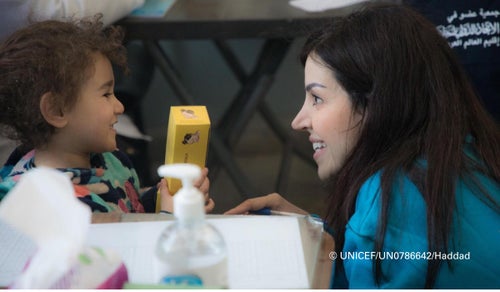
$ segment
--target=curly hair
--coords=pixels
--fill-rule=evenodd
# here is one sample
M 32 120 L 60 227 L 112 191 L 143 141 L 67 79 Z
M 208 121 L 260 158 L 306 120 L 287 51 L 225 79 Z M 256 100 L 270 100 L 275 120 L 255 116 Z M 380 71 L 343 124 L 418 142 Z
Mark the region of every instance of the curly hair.
M 112 63 L 127 70 L 126 50 L 122 43 L 124 36 L 123 30 L 119 27 L 114 26 L 104 27 L 101 13 L 92 17 L 62 21 L 50 20 L 33 23 L 26 27 L 15 32 L 0 45 L 0 104 L 2 108 L 0 112 L 0 129 L 3 135 L 15 140 L 19 140 L 24 147 L 34 148 L 45 145 L 53 133 L 55 128 L 45 121 L 40 111 L 40 100 L 43 94 L 50 92 L 54 97 L 54 101 L 58 107 L 70 109 L 76 103 L 83 85 L 90 77 L 94 64 L 93 54 L 100 53 L 107 57 Z

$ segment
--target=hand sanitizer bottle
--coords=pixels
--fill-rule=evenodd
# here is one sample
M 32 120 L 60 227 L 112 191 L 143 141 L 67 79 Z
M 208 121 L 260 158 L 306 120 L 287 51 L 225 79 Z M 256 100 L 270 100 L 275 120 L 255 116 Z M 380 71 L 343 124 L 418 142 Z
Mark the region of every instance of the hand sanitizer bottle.
M 174 177 L 182 180 L 182 187 L 173 197 L 175 222 L 167 227 L 160 236 L 156 248 L 156 278 L 159 284 L 190 287 L 197 286 L 205 288 L 228 288 L 227 269 L 227 249 L 222 235 L 211 225 L 205 221 L 204 200 L 203 194 L 192 183 L 201 176 L 201 169 L 195 164 L 172 164 L 160 166 L 158 170 L 159 177 Z

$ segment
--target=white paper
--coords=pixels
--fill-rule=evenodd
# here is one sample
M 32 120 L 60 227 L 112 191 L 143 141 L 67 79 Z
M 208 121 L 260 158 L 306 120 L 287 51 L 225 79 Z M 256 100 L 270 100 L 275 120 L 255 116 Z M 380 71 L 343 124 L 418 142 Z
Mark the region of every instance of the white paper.
M 305 262 L 298 219 L 294 217 L 278 216 L 242 216 L 238 217 L 210 219 L 207 220 L 222 233 L 228 247 L 228 268 L 229 288 L 244 289 L 273 288 L 310 288 L 310 283 Z M 113 249 L 119 253 L 124 261 L 129 273 L 129 279 L 130 283 L 147 284 L 154 283 L 152 265 L 155 245 L 160 234 L 172 221 L 154 221 L 150 222 L 140 222 L 93 224 L 90 229 L 87 245 Z
M 344 7 L 355 4 L 368 1 L 369 0 L 290 0 L 289 4 L 300 9 L 304 10 L 308 12 L 318 12 L 325 11 L 331 9 L 339 8 Z

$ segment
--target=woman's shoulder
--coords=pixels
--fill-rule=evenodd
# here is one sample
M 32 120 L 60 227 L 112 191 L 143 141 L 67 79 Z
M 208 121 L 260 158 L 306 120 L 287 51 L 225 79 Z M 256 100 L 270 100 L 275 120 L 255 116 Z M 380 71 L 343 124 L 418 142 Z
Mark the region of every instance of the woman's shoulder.
M 348 223 L 348 228 L 352 230 L 360 236 L 369 236 L 375 233 L 376 231 L 379 215 L 381 203 L 381 173 L 379 170 L 378 172 L 369 177 L 362 185 L 357 196 L 354 212 Z
M 382 171 L 378 171 L 367 179 L 362 185 L 359 190 L 353 215 L 349 221 L 349 227 L 361 235 L 371 235 L 375 234 L 380 219 L 380 215 L 382 208 Z M 401 223 L 406 222 L 408 218 L 407 214 L 425 214 L 425 202 L 417 187 L 407 175 L 400 172 L 394 177 L 389 195 L 387 199 L 389 206 L 389 224 L 400 222 Z

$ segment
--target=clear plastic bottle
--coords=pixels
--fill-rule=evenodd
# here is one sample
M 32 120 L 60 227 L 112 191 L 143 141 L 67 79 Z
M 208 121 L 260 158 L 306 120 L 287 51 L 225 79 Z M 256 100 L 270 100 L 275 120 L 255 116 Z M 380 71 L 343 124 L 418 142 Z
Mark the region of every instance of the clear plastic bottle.
M 183 186 L 174 197 L 174 210 L 175 222 L 167 227 L 160 236 L 156 248 L 156 278 L 159 284 L 190 286 L 201 286 L 205 288 L 228 288 L 227 269 L 227 249 L 222 235 L 211 225 L 205 220 L 204 199 L 200 191 L 193 186 L 193 182 L 202 174 L 198 166 L 191 164 L 172 164 L 160 166 L 157 171 L 161 177 L 173 177 L 181 179 Z

